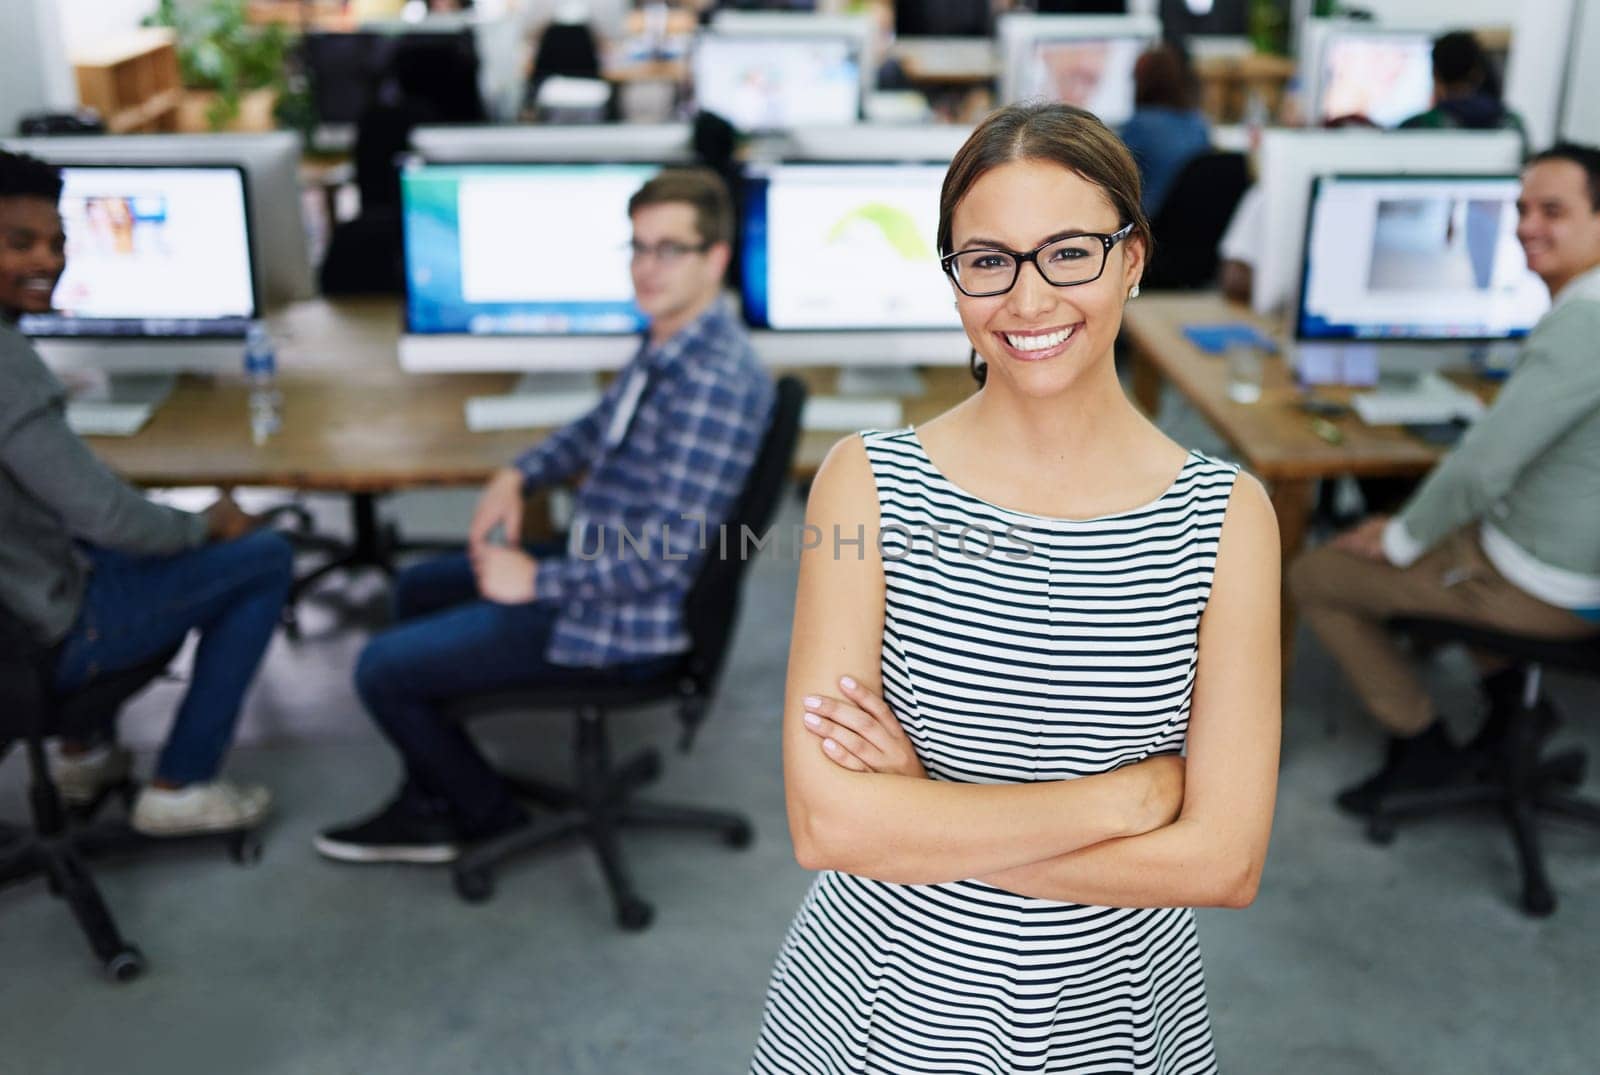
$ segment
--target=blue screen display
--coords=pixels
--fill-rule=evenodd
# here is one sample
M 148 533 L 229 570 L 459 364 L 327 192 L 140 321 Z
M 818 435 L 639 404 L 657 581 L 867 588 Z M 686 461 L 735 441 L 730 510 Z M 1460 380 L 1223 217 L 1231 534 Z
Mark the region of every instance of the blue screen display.
M 621 334 L 641 332 L 647 322 L 633 301 L 627 247 L 631 234 L 626 202 L 660 167 L 652 164 L 420 164 L 402 172 L 407 331 L 411 333 L 519 336 Z

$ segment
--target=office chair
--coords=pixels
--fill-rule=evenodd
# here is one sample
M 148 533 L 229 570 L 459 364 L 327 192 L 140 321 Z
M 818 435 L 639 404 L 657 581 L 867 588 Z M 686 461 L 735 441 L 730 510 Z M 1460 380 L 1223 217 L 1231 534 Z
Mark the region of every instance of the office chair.
M 1475 773 L 1445 787 L 1412 793 L 1385 804 L 1369 818 L 1366 832 L 1373 843 L 1386 844 L 1393 840 L 1397 823 L 1465 807 L 1492 805 L 1501 811 L 1513 840 L 1521 876 L 1521 908 L 1531 916 L 1552 914 L 1557 903 L 1543 861 L 1536 816 L 1540 812 L 1559 814 L 1600 828 L 1600 803 L 1571 793 L 1585 777 L 1586 755 L 1577 748 L 1546 758 L 1539 757 L 1538 710 L 1543 672 L 1548 667 L 1600 679 L 1600 636 L 1568 642 L 1519 636 L 1459 622 L 1421 618 L 1401 618 L 1390 621 L 1390 627 L 1428 646 L 1458 643 L 1511 658 L 1521 666 L 1524 678 L 1519 710 L 1514 714 L 1503 751 L 1488 773 Z
M 732 636 L 746 563 L 740 554 L 721 556 L 709 550 L 686 597 L 685 614 L 692 647 L 672 669 L 647 681 L 601 682 L 588 688 L 497 691 L 462 699 L 453 709 L 458 719 L 510 709 L 576 711 L 575 785 L 567 788 L 515 776 L 507 781 L 519 795 L 557 808 L 553 816 L 465 851 L 453 866 L 454 889 L 467 902 L 482 902 L 492 894 L 494 867 L 512 856 L 576 834 L 585 837 L 599 858 L 619 927 L 633 932 L 648 927 L 654 909 L 636 894 L 621 856 L 617 830 L 626 825 L 707 829 L 720 833 L 727 846 L 743 849 L 754 838 L 749 820 L 734 812 L 636 801 L 634 791 L 657 778 L 661 767 L 660 752 L 649 748 L 618 764 L 612 763 L 605 719 L 611 710 L 674 702 L 682 729 L 680 748 L 686 752 L 712 701 Z M 786 483 L 797 438 L 805 390 L 798 378 L 786 377 L 779 381 L 772 419 L 736 505 L 726 524 L 731 546 L 743 532 L 764 533 L 769 526 Z
M 586 23 L 572 23 L 555 21 L 547 25 L 540 36 L 531 67 L 531 71 L 525 91 L 525 109 L 532 110 L 537 104 L 539 90 L 545 80 L 553 75 L 576 79 L 597 80 L 601 79 L 601 65 L 593 29 Z
M 1234 152 L 1210 151 L 1194 158 L 1180 171 L 1150 223 L 1156 246 L 1140 285 L 1150 290 L 1182 290 L 1209 287 L 1216 279 L 1219 264 L 1218 247 L 1234 211 L 1250 181 L 1245 155 Z
M 167 845 L 191 839 L 224 839 L 237 862 L 255 862 L 261 850 L 252 833 L 236 831 L 194 837 L 148 838 L 132 831 L 125 823 L 81 824 L 69 815 L 50 772 L 44 739 L 59 734 L 84 735 L 110 726 L 123 705 L 164 672 L 178 652 L 178 645 L 135 667 L 94 678 L 72 693 L 58 695 L 54 683 L 60 648 L 41 645 L 15 615 L 0 606 L 0 760 L 17 740 L 23 741 L 29 769 L 32 828 L 18 829 L 0 825 L 0 887 L 44 875 L 52 894 L 66 901 L 106 975 L 118 983 L 138 977 L 146 967 L 142 952 L 124 939 L 97 889 L 86 859 L 159 843 Z M 134 788 L 130 782 L 110 791 L 130 804 Z M 103 794 L 81 814 L 92 815 L 107 796 Z
M 174 654 L 170 652 L 136 668 L 95 680 L 71 696 L 56 699 L 53 687 L 56 651 L 37 642 L 25 626 L 8 611 L 0 607 L 0 758 L 18 738 L 24 743 L 30 774 L 31 829 L 0 831 L 0 885 L 45 875 L 52 894 L 65 900 L 108 977 L 118 982 L 134 979 L 145 969 L 142 953 L 122 937 L 89 872 L 47 763 L 44 738 L 65 728 L 87 728 L 106 723 L 124 702 L 163 672 Z

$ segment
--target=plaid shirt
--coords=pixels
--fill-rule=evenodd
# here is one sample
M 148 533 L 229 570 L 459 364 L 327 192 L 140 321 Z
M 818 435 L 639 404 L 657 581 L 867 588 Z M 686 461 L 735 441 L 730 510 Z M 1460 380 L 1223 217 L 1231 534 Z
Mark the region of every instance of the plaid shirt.
M 534 599 L 562 604 L 546 655 L 553 664 L 603 666 L 683 652 L 691 645 L 683 620 L 683 604 L 706 547 L 716 543 L 716 529 L 731 512 L 766 429 L 774 396 L 773 384 L 724 299 L 720 301 L 659 347 L 644 343 L 592 412 L 525 452 L 516 462 L 528 487 L 558 482 L 584 469 L 588 474 L 577 492 L 569 556 L 539 561 Z M 609 444 L 607 435 L 634 374 L 645 375 L 644 388 L 617 444 Z

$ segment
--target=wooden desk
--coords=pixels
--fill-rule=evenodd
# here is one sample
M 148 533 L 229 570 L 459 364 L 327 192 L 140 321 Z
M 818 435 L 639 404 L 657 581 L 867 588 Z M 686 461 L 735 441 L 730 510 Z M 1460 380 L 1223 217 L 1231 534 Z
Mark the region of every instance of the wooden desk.
M 1317 480 L 1346 474 L 1362 477 L 1420 477 L 1430 471 L 1447 450 L 1427 444 L 1394 426 L 1369 427 L 1352 413 L 1331 421 L 1342 433 L 1342 443 L 1331 444 L 1314 434 L 1311 418 L 1293 405 L 1301 396 L 1281 355 L 1267 357 L 1262 397 L 1256 404 L 1238 404 L 1227 398 L 1224 359 L 1201 351 L 1182 334 L 1185 324 L 1251 322 L 1281 340 L 1278 325 L 1212 293 L 1191 295 L 1145 295 L 1127 304 L 1123 323 L 1132 346 L 1135 401 L 1152 417 L 1159 408 L 1161 383 L 1168 382 L 1197 410 L 1268 489 L 1277 518 L 1285 568 L 1303 546 Z M 1353 390 L 1337 387 L 1318 388 L 1318 397 L 1347 402 Z M 1284 610 L 1285 639 L 1289 637 L 1293 621 L 1287 604 Z
M 465 428 L 464 404 L 470 396 L 509 392 L 514 374 L 407 374 L 398 367 L 396 352 L 401 327 L 398 306 L 392 299 L 352 302 L 315 301 L 296 304 L 273 318 L 272 329 L 279 346 L 280 386 L 284 398 L 282 431 L 260 447 L 250 442 L 246 387 L 241 376 L 182 377 L 174 392 L 137 436 L 90 438 L 96 453 L 129 480 L 144 486 L 250 485 L 375 495 L 429 485 L 476 485 L 550 431 L 531 429 L 476 433 Z M 903 402 L 906 422 L 923 423 L 967 396 L 974 386 L 965 368 L 946 367 L 926 371 L 927 394 Z M 810 479 L 841 431 L 810 431 L 802 434 L 793 471 L 798 480 Z M 806 381 L 813 394 L 833 394 L 836 371 L 826 368 L 792 370 Z

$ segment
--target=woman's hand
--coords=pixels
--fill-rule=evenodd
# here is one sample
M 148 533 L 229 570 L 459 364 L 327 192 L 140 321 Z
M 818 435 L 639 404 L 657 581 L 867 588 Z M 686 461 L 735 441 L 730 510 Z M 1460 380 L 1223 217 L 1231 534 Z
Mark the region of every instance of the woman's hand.
M 880 696 L 847 676 L 840 679 L 839 684 L 845 698 L 810 695 L 803 700 L 806 711 L 802 720 L 806 729 L 817 738 L 824 755 L 841 767 L 855 771 L 891 774 L 926 779 L 926 773 L 916 752 L 895 715 Z

